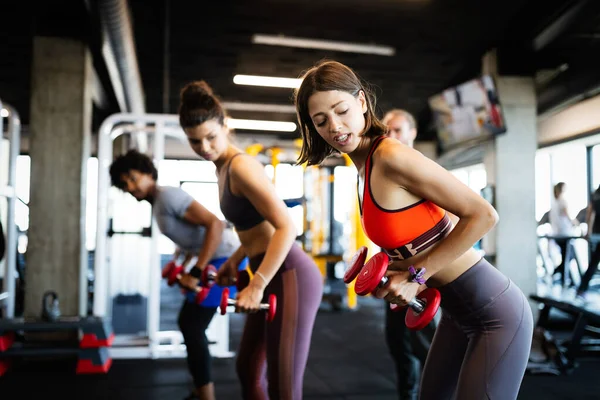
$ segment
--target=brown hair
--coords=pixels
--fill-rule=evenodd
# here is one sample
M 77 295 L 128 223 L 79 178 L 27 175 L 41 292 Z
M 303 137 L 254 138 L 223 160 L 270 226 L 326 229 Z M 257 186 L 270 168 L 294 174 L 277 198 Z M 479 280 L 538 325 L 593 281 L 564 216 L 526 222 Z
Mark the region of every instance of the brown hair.
M 308 112 L 308 100 L 315 92 L 324 91 L 344 91 L 357 98 L 361 89 L 365 94 L 367 109 L 365 116 L 365 137 L 375 137 L 385 134 L 386 128 L 375 115 L 375 105 L 376 99 L 367 86 L 352 69 L 336 61 L 322 61 L 307 71 L 302 78 L 302 85 L 294 92 L 294 100 L 302 139 L 302 148 L 297 164 L 308 162 L 308 165 L 316 165 L 320 163 L 336 151 L 318 133 Z
M 215 119 L 223 126 L 226 114 L 224 109 L 220 101 L 214 94 L 211 87 L 204 81 L 194 81 L 185 85 L 180 94 L 179 117 L 181 128 L 191 128 L 199 125 L 209 120 Z
M 556 184 L 553 189 L 554 195 L 554 196 L 557 200 L 558 198 L 563 191 L 564 185 L 565 187 L 565 182 L 560 182 Z

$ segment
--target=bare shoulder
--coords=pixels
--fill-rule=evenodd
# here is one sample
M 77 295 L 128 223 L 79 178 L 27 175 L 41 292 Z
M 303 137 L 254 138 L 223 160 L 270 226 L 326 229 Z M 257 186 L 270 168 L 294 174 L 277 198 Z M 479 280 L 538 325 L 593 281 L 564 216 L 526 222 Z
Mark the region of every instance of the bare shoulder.
M 420 159 L 423 155 L 419 152 L 408 146 L 407 146 L 396 140 L 383 140 L 382 142 L 376 150 L 374 154 L 376 164 L 379 163 L 384 169 L 389 170 L 398 171 L 411 166 Z
M 262 172 L 264 172 L 264 168 L 262 164 L 254 157 L 245 153 L 238 153 L 231 161 L 230 170 L 231 174 L 237 176 L 244 176 L 248 174 L 253 174 L 260 170 Z

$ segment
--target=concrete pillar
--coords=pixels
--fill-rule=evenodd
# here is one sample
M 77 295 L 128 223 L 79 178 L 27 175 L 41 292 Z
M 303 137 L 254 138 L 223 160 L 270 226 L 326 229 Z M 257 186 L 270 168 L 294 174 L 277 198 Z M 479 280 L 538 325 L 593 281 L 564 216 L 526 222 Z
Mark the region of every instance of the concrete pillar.
M 499 225 L 484 239 L 484 248 L 487 253 L 495 254 L 495 266 L 514 281 L 527 296 L 537 291 L 536 259 L 537 251 L 537 242 L 535 212 L 535 158 L 537 147 L 537 118 L 535 89 L 533 77 L 513 76 L 502 76 L 496 74 L 494 54 L 484 57 L 483 73 L 492 75 L 495 79 L 507 129 L 506 133 L 498 136 L 494 142 L 488 145 L 484 160 L 489 184 L 495 185 L 495 205 L 500 217 Z M 536 317 L 537 305 L 531 302 Z
M 25 316 L 39 316 L 41 309 L 41 299 L 46 290 L 55 290 L 59 297 L 62 315 L 69 316 L 82 315 L 85 311 L 86 290 L 80 290 L 87 280 L 87 254 L 85 244 L 85 204 L 87 164 L 90 152 L 92 105 L 92 60 L 84 43 L 62 38 L 36 37 L 34 41 L 32 73 L 30 128 L 31 182 L 30 197 L 30 220 L 27 255 L 25 309 Z

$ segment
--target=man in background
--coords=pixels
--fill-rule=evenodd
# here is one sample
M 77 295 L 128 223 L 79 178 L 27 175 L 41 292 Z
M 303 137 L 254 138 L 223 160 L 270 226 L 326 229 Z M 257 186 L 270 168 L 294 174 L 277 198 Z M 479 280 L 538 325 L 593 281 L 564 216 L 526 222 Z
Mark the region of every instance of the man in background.
M 430 324 L 420 331 L 411 331 L 405 326 L 406 307 L 399 311 L 392 311 L 386 302 L 386 310 L 385 331 L 388 348 L 395 364 L 397 375 L 397 384 L 400 400 L 416 400 L 418 395 L 420 377 L 435 331 L 436 324 L 439 318 L 435 318 Z M 382 121 L 388 128 L 387 136 L 398 140 L 408 146 L 413 147 L 417 134 L 416 119 L 408 112 L 401 109 L 393 109 L 386 113 Z

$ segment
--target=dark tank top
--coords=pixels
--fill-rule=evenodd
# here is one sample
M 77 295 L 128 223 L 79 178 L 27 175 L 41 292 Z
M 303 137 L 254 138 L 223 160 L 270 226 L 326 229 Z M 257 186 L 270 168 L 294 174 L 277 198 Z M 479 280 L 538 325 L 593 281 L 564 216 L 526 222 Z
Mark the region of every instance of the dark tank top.
M 231 191 L 230 184 L 230 172 L 231 164 L 234 158 L 245 153 L 238 153 L 231 158 L 226 168 L 225 179 L 223 190 L 220 200 L 220 207 L 222 212 L 226 219 L 232 223 L 237 231 L 241 231 L 248 230 L 262 222 L 264 218 L 256 209 L 248 199 L 244 197 L 234 195 Z

